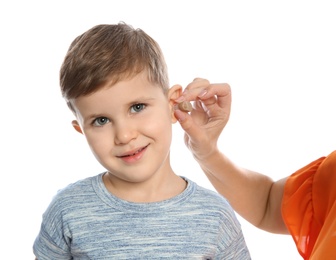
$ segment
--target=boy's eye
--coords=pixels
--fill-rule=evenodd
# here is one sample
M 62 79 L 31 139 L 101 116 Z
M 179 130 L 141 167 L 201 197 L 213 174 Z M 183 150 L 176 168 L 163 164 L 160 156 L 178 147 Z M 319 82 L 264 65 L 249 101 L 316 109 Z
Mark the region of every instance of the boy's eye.
M 135 104 L 131 106 L 131 113 L 137 113 L 143 110 L 146 106 L 145 104 L 139 103 L 137 104 Z
M 100 118 L 96 118 L 93 122 L 93 125 L 96 126 L 102 126 L 108 123 L 109 121 L 109 119 L 105 117 L 98 117 Z

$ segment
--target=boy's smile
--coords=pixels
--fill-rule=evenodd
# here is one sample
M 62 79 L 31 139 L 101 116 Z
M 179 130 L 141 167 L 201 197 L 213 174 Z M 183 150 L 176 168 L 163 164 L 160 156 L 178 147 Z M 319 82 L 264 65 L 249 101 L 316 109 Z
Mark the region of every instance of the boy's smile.
M 163 180 L 171 175 L 175 175 L 170 167 L 169 155 L 172 133 L 172 123 L 177 122 L 173 114 L 174 100 L 180 95 L 181 87 L 172 87 L 166 96 L 161 87 L 148 81 L 146 72 L 143 72 L 130 79 L 120 81 L 112 86 L 108 84 L 92 94 L 80 97 L 73 101 L 77 119 L 73 124 L 76 130 L 84 134 L 91 149 L 96 158 L 109 172 L 108 177 L 113 193 L 120 187 L 131 189 L 135 186 L 144 185 L 149 191 L 151 187 L 159 187 Z
M 137 161 L 141 159 L 146 150 L 148 146 L 147 144 L 147 146 L 137 149 L 134 150 L 136 151 L 130 151 L 122 155 L 116 157 L 123 159 L 122 160 L 126 163 L 132 163 Z

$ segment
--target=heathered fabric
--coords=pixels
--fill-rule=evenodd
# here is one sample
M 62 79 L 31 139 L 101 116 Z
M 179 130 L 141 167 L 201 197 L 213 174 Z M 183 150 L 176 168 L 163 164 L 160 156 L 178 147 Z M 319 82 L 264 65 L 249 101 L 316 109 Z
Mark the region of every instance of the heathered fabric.
M 33 248 L 35 254 L 39 260 L 50 259 L 54 260 L 61 259 L 193 259 L 251 259 L 245 242 L 240 225 L 230 205 L 223 197 L 212 191 L 208 190 L 185 178 L 188 183 L 187 187 L 180 195 L 164 201 L 151 203 L 133 203 L 122 200 L 114 196 L 106 189 L 102 180 L 102 174 L 82 180 L 68 186 L 58 192 L 44 214 L 40 232 L 35 241 Z

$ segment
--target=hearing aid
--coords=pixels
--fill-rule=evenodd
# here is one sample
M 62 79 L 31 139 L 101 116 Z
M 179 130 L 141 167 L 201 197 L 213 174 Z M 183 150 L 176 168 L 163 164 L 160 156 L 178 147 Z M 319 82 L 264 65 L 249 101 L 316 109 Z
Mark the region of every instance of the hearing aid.
M 186 112 L 190 112 L 192 111 L 192 107 L 191 103 L 187 101 L 184 101 L 178 104 L 178 108 L 182 111 Z

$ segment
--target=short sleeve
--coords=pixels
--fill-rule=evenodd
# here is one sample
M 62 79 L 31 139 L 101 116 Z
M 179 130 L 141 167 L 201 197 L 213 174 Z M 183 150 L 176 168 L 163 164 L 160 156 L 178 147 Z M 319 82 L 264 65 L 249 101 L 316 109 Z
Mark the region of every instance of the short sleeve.
M 219 240 L 219 255 L 214 259 L 223 259 L 238 260 L 242 259 L 247 260 L 251 259 L 250 253 L 246 244 L 246 242 L 242 231 L 240 222 L 239 222 L 233 209 L 230 204 L 226 201 L 228 207 L 222 217 L 220 227 L 220 232 L 221 236 Z
M 328 243 L 332 244 L 330 240 L 333 237 L 323 233 L 330 229 L 331 225 L 336 225 L 335 217 L 333 215 L 336 211 L 335 199 L 336 195 L 336 151 L 326 157 L 322 157 L 314 161 L 292 174 L 287 180 L 285 185 L 282 206 L 282 213 L 284 221 L 294 240 L 298 250 L 304 259 L 312 259 L 311 256 L 317 249 L 317 245 L 325 247 Z M 332 250 L 336 252 L 333 245 L 331 249 L 327 249 L 329 255 Z M 318 259 L 331 259 L 329 258 L 323 258 L 321 254 Z M 328 223 L 329 227 L 325 224 Z
M 69 241 L 67 241 L 67 237 L 65 234 L 65 226 L 62 219 L 62 215 L 61 210 L 58 206 L 56 199 L 54 199 L 49 206 L 46 211 L 43 215 L 43 218 L 40 231 L 34 242 L 33 249 L 34 255 L 40 260 L 52 260 L 60 259 L 64 260 L 68 259 L 72 259 L 70 252 Z

